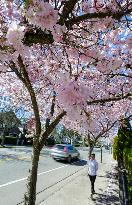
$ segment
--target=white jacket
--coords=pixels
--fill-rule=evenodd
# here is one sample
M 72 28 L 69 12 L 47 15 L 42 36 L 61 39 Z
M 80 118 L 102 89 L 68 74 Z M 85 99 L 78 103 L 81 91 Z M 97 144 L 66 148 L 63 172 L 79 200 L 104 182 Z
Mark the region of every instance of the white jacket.
M 98 165 L 97 161 L 95 160 L 88 160 L 87 165 L 88 163 L 88 174 L 92 176 L 93 176 L 97 175 Z

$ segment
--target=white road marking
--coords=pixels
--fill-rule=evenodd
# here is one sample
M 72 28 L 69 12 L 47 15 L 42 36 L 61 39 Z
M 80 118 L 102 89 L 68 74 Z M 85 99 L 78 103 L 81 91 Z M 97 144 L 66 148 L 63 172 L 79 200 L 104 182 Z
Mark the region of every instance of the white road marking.
M 18 182 L 23 181 L 27 179 L 27 177 L 26 177 L 24 178 L 23 178 L 9 182 L 4 184 L 0 185 L 0 188 L 13 184 Z M 44 172 L 39 173 L 38 176 L 51 172 L 57 170 L 68 166 L 69 165 L 65 165 L 60 167 L 59 167 L 49 170 L 48 170 Z

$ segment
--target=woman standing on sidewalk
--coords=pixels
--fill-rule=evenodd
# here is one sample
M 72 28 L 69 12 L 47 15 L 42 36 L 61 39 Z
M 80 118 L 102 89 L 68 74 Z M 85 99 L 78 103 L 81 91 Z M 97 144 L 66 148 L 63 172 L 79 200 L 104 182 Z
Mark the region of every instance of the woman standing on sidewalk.
M 96 160 L 95 159 L 95 154 L 91 154 L 91 156 L 89 158 L 88 163 L 87 161 L 88 167 L 88 173 L 91 184 L 91 193 L 94 194 L 95 193 L 94 186 L 95 181 L 97 173 L 98 168 L 98 164 Z

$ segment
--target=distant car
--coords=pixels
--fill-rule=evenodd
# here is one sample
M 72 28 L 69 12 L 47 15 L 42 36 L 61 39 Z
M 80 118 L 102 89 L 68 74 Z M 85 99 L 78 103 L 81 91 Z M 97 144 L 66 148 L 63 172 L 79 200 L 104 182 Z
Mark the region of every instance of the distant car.
M 98 145 L 95 145 L 94 148 L 100 148 L 102 146 Z
M 111 148 L 107 145 L 105 145 L 105 149 L 109 150 Z
M 17 138 L 18 136 L 18 134 L 16 133 L 9 133 L 9 136 L 12 137 Z
M 56 144 L 51 150 L 51 155 L 53 159 L 58 160 L 66 160 L 70 163 L 72 159 L 80 159 L 80 154 L 78 150 L 73 146 L 68 144 Z

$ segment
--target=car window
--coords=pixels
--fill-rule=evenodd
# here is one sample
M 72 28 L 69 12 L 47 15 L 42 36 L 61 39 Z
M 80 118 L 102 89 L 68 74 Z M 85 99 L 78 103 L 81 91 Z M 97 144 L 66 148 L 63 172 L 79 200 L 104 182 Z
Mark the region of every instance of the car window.
M 73 147 L 71 146 L 68 147 L 69 150 L 73 150 Z
M 63 150 L 64 148 L 64 146 L 62 145 L 57 145 L 54 147 L 60 150 Z

